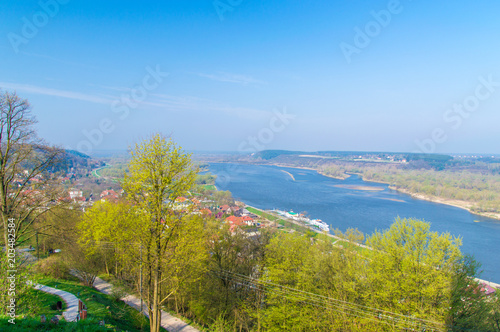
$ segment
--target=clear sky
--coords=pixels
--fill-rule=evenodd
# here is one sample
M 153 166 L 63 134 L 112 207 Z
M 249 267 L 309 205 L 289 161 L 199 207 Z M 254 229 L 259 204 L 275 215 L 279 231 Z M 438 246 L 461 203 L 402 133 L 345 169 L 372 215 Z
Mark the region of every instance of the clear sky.
M 145 1 L 17 0 L 0 2 L 0 88 L 12 91 L 29 100 L 38 119 L 38 134 L 52 143 L 87 152 L 106 149 L 123 149 L 157 131 L 171 136 L 187 150 L 253 151 L 259 149 L 397 151 L 500 153 L 500 1 L 432 1 L 428 0 L 376 1 L 213 0 Z

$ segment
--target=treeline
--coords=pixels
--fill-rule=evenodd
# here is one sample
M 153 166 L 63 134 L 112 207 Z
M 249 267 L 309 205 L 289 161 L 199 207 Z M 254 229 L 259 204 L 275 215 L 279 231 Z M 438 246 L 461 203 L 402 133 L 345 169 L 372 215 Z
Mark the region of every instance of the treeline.
M 205 184 L 214 184 L 216 179 L 216 176 L 209 173 L 205 174 L 198 174 L 196 180 L 196 184 L 204 185 Z
M 119 163 L 106 167 L 103 168 L 98 171 L 99 175 L 110 178 L 115 178 L 119 179 L 123 178 L 127 168 L 127 164 L 125 163 Z
M 462 256 L 459 249 L 461 241 L 446 234 L 431 232 L 429 223 L 408 219 L 398 219 L 389 230 L 369 236 L 366 243 L 375 250 L 362 249 L 354 245 L 344 246 L 322 233 L 314 236 L 273 230 L 262 230 L 258 236 L 249 236 L 243 231 L 232 232 L 219 221 L 194 216 L 186 220 L 187 227 L 172 239 L 173 248 L 165 253 L 171 260 L 165 261 L 164 284 L 161 297 L 167 299 L 162 305 L 192 320 L 212 331 L 390 331 L 413 330 L 459 331 L 471 328 L 476 331 L 499 331 L 500 308 L 497 295 L 486 296 L 469 276 L 476 274 L 478 266 L 472 259 Z M 101 272 L 111 273 L 123 284 L 140 293 L 141 250 L 132 245 L 135 232 L 113 234 L 103 232 L 119 225 L 126 228 L 133 221 L 126 216 L 127 205 L 103 203 L 95 206 L 83 216 L 79 224 L 81 237 L 79 241 L 86 244 L 87 260 L 101 262 Z M 350 230 L 344 234 L 336 234 L 352 241 L 359 241 L 363 239 L 359 232 Z M 147 264 L 146 257 L 141 262 Z
M 390 229 L 367 236 L 366 247 L 355 245 L 364 241 L 364 236 L 357 231 L 336 232 L 337 238 L 311 232 L 305 234 L 277 228 L 251 229 L 230 227 L 225 221 L 202 214 L 194 204 L 176 204 L 177 198 L 195 196 L 197 174 L 188 156 L 174 143 L 158 134 L 137 145 L 121 182 L 126 195 L 116 202 L 98 202 L 85 211 L 69 209 L 54 210 L 35 225 L 54 235 L 44 241 L 46 247 L 60 247 L 65 254 L 37 262 L 40 273 L 65 275 L 60 271 L 70 269 L 80 277 L 86 285 L 92 285 L 96 275 L 105 274 L 123 287 L 126 292 L 141 295 L 147 307 L 151 331 L 159 331 L 161 308 L 175 311 L 210 331 L 441 331 L 454 330 L 500 331 L 500 302 L 497 294 L 486 295 L 472 278 L 477 276 L 478 266 L 473 259 L 463 256 L 460 251 L 461 240 L 451 236 L 430 231 L 430 224 L 412 219 L 397 219 Z M 218 199 L 230 199 L 224 191 Z
M 460 160 L 453 159 L 449 156 L 441 155 L 409 154 L 405 155 L 406 163 L 381 163 L 366 161 L 344 161 L 325 158 L 300 157 L 289 153 L 274 156 L 270 163 L 295 167 L 304 167 L 316 169 L 322 174 L 341 179 L 347 178 L 351 172 L 362 175 L 364 180 L 388 183 L 396 189 L 401 189 L 413 194 L 419 194 L 434 198 L 438 198 L 461 201 L 463 206 L 474 212 L 496 215 L 500 214 L 500 166 L 498 159 L 488 158 Z
M 447 199 L 464 201 L 473 203 L 471 210 L 475 212 L 489 212 L 496 213 L 500 212 L 500 175 L 473 173 L 468 171 L 452 172 L 448 171 L 420 170 L 405 170 L 390 168 L 382 171 L 372 170 L 367 170 L 363 172 L 363 178 L 367 180 L 384 182 L 392 184 L 394 187 L 408 190 L 412 193 L 422 194 Z
M 332 163 L 326 166 L 321 166 L 317 169 L 323 174 L 337 177 L 341 177 L 347 173 L 356 173 L 361 174 L 364 180 L 387 183 L 397 189 L 403 189 L 415 194 L 422 194 L 427 196 L 467 202 L 471 203 L 471 210 L 475 212 L 500 213 L 500 174 L 496 174 L 489 172 L 475 172 L 468 170 L 445 170 L 439 171 L 432 169 L 404 169 L 399 166 L 389 165 L 376 165 L 339 163 L 335 164 Z M 496 170 L 497 165 L 493 164 L 489 168 Z

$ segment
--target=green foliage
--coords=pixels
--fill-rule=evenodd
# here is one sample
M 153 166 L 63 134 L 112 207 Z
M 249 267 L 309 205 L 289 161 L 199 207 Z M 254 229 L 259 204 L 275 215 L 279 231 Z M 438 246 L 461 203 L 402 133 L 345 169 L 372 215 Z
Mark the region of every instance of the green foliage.
M 219 205 L 230 205 L 234 204 L 234 200 L 230 191 L 217 191 L 213 193 L 212 198 L 215 202 L 215 204 Z
M 53 255 L 43 259 L 36 262 L 33 267 L 33 272 L 46 276 L 54 278 L 64 278 L 69 276 L 69 269 L 67 265 L 64 261 L 61 255 Z
M 396 189 L 400 189 L 413 194 L 420 194 L 432 198 L 440 198 L 451 200 L 462 201 L 464 206 L 470 205 L 471 210 L 475 212 L 500 213 L 500 169 L 496 166 L 488 166 L 484 172 L 458 169 L 451 170 L 415 169 L 408 169 L 401 166 L 387 165 L 373 165 L 353 163 L 342 163 L 330 164 L 318 166 L 318 171 L 323 174 L 340 178 L 347 178 L 346 173 L 357 173 L 362 174 L 364 180 L 386 183 L 391 185 Z
M 479 212 L 500 212 L 500 176 L 496 175 L 488 174 L 473 173 L 468 171 L 456 172 L 425 170 L 403 170 L 395 168 L 388 168 L 384 170 L 373 170 L 366 169 L 363 173 L 364 179 L 374 181 L 389 183 L 398 188 L 407 190 L 412 193 L 421 194 L 432 197 L 438 197 L 447 199 L 464 201 L 473 203 L 473 210 Z
M 449 303 L 451 285 L 450 281 L 454 267 L 461 256 L 460 250 L 461 240 L 453 237 L 447 233 L 441 235 L 436 232 L 431 232 L 429 223 L 412 219 L 397 219 L 390 229 L 384 232 L 377 232 L 368 238 L 367 244 L 374 249 L 371 256 L 369 279 L 370 283 L 377 288 L 377 296 L 369 302 L 373 305 L 381 306 L 397 313 L 414 316 L 443 323 Z
M 197 175 L 195 183 L 198 184 L 212 184 L 212 186 L 215 182 L 216 176 L 209 173 L 205 174 L 199 174 Z
M 54 325 L 49 322 L 41 323 L 40 317 L 28 317 L 17 320 L 15 325 L 8 322 L 7 317 L 0 316 L 0 331 L 19 332 L 44 331 L 77 332 L 96 332 L 109 331 L 108 326 L 99 326 L 99 321 L 92 319 L 81 321 L 77 323 L 69 323 L 63 320 L 58 323 L 58 325 Z
M 303 152 L 294 151 L 282 150 L 266 150 L 258 152 L 257 152 L 254 157 L 259 157 L 265 160 L 267 160 L 275 158 L 281 155 L 295 155 L 303 153 Z
M 98 322 L 104 320 L 106 324 L 106 329 L 95 329 L 97 331 L 105 330 L 130 331 L 145 331 L 149 330 L 149 324 L 146 318 L 137 314 L 136 310 L 121 301 L 117 302 L 113 296 L 104 294 L 92 288 L 81 285 L 79 281 L 75 280 L 69 280 L 42 278 L 39 283 L 52 287 L 56 287 L 73 294 L 79 294 L 79 298 L 84 302 L 88 309 L 88 322 L 84 325 L 89 328 L 93 327 L 98 328 Z M 77 323 L 68 323 L 73 327 Z
M 188 195 L 194 186 L 197 172 L 190 159 L 190 155 L 186 154 L 171 140 L 157 134 L 149 139 L 137 144 L 131 152 L 131 157 L 122 184 L 127 196 L 128 203 L 119 205 L 98 205 L 92 209 L 81 226 L 83 234 L 81 241 L 89 248 L 86 255 L 98 253 L 101 243 L 109 243 L 114 251 L 112 258 L 115 264 L 115 274 L 120 266 L 126 279 L 136 282 L 139 267 L 143 272 L 144 278 L 145 298 L 148 305 L 151 331 L 159 331 L 161 306 L 169 302 L 172 298 L 176 299 L 181 286 L 197 279 L 199 274 L 192 272 L 197 270 L 205 254 L 199 247 L 203 237 L 200 226 L 203 221 L 189 214 L 190 208 L 176 205 L 176 198 Z M 107 263 L 105 268 L 109 273 L 109 267 Z
M 375 250 L 364 250 L 362 256 L 352 249 L 337 247 L 326 235 L 318 235 L 315 239 L 297 234 L 278 233 L 268 244 L 260 279 L 273 285 L 266 293 L 264 303 L 260 306 L 253 306 L 252 317 L 264 330 L 275 331 L 285 330 L 300 331 L 344 330 L 355 331 L 375 330 L 380 331 L 398 330 L 405 326 L 416 328 L 443 328 L 450 303 L 452 279 L 461 256 L 459 249 L 460 239 L 453 238 L 448 234 L 439 234 L 430 231 L 430 224 L 417 220 L 397 219 L 390 229 L 382 233 L 378 232 L 368 238 L 368 242 Z M 349 309 L 356 305 L 390 311 L 393 316 L 409 317 L 409 323 L 397 321 L 394 326 L 391 320 L 378 322 L 365 313 L 366 309 L 355 311 Z M 359 231 L 350 230 L 341 236 L 361 243 L 364 237 Z M 334 299 L 351 303 L 349 306 L 334 304 Z M 317 303 L 317 295 L 325 297 Z M 419 323 L 415 318 L 426 319 Z M 318 294 L 312 297 L 303 294 Z
M 483 294 L 478 291 L 480 288 L 479 283 L 473 279 L 478 273 L 479 263 L 475 261 L 473 257 L 467 255 L 462 258 L 455 267 L 454 274 L 452 279 L 451 290 L 450 309 L 447 316 L 447 323 L 451 328 L 452 331 L 472 330 L 481 331 L 488 331 L 488 316 L 491 309 L 487 302 L 483 300 Z
M 98 175 L 103 177 L 119 179 L 122 179 L 127 170 L 127 164 L 123 163 L 117 163 L 117 164 L 109 166 L 102 168 L 98 171 Z
M 50 318 L 56 315 L 61 315 L 62 311 L 66 308 L 66 304 L 63 300 L 63 310 L 57 310 L 56 309 L 56 303 L 62 300 L 57 296 L 33 289 L 29 288 L 24 295 L 22 300 L 17 303 L 16 312 L 17 316 L 15 320 L 16 324 L 13 325 L 7 321 L 11 318 L 0 315 L 0 331 L 8 330 L 9 331 L 13 330 L 15 332 L 17 327 L 19 331 L 34 331 L 27 328 L 30 327 L 41 327 L 41 331 L 46 330 L 40 322 L 40 316 L 45 315 L 50 321 Z

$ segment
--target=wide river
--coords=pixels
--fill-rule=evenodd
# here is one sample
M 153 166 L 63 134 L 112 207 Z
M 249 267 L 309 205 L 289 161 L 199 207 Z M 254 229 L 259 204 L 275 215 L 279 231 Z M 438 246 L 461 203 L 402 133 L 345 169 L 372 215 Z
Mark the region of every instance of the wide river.
M 216 183 L 217 189 L 231 191 L 234 198 L 254 207 L 265 209 L 293 210 L 295 212 L 307 212 L 309 217 L 321 219 L 330 225 L 331 230 L 338 228 L 343 231 L 349 228 L 356 228 L 366 234 L 372 234 L 376 229 L 381 230 L 388 229 L 396 217 L 421 219 L 431 223 L 431 231 L 448 232 L 463 239 L 462 252 L 473 254 L 482 265 L 483 272 L 480 278 L 500 284 L 500 263 L 497 255 L 500 251 L 500 221 L 471 214 L 466 210 L 450 206 L 412 198 L 411 196 L 389 189 L 388 185 L 364 181 L 358 176 L 352 176 L 346 180 L 339 180 L 320 175 L 316 171 L 268 166 L 212 163 L 209 168 L 211 173 L 218 176 Z

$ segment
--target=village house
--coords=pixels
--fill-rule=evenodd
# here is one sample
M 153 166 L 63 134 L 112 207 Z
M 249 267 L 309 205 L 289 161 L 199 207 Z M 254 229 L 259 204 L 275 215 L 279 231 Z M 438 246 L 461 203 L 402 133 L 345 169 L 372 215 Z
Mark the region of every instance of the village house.
M 104 190 L 100 195 L 101 200 L 102 202 L 111 201 L 116 201 L 119 197 L 118 193 L 117 193 L 113 190 Z
M 68 192 L 70 199 L 80 198 L 83 197 L 83 192 L 80 190 L 71 190 Z
M 223 205 L 218 208 L 225 214 L 228 214 L 232 212 L 230 207 L 228 206 L 230 205 Z
M 105 191 L 101 192 L 100 197 L 105 197 L 110 195 L 117 198 L 119 197 L 118 192 L 117 194 L 114 190 L 110 189 L 112 190 L 103 190 Z
M 242 217 L 241 217 L 244 223 L 249 226 L 255 226 L 256 224 L 256 222 L 252 217 L 248 216 L 244 216 Z
M 207 208 L 204 208 L 200 210 L 201 215 L 207 216 L 210 217 L 212 216 L 212 212 L 211 210 Z

